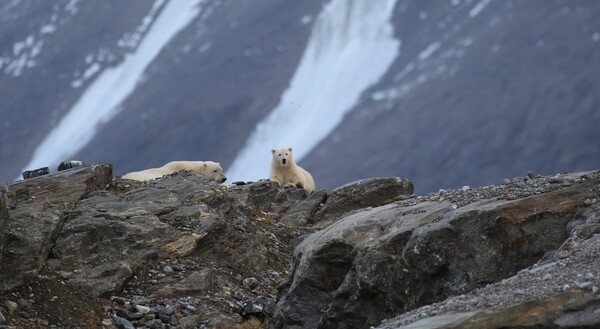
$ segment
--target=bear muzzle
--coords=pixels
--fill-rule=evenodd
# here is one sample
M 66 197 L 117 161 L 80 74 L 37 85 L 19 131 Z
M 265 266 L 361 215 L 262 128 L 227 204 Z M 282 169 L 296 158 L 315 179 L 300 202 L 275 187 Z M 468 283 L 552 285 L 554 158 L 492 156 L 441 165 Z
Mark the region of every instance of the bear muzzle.
M 285 165 L 287 162 L 287 160 L 288 159 L 284 158 L 281 160 L 283 162 L 281 163 Z

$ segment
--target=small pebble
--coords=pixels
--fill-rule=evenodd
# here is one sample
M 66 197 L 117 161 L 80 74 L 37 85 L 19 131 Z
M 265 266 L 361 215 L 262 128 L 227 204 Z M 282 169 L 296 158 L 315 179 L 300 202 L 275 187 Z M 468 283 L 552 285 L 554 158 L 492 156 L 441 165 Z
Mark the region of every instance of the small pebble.
M 21 298 L 17 300 L 17 303 L 19 307 L 25 307 L 27 305 L 27 301 L 25 299 Z
M 150 312 L 150 307 L 141 305 L 136 305 L 135 308 L 137 311 L 143 314 L 146 314 Z
M 243 284 L 244 286 L 249 288 L 252 289 L 256 288 L 258 285 L 258 281 L 257 279 L 253 277 L 250 277 L 243 280 Z
M 174 272 L 174 270 L 170 265 L 169 267 L 168 265 L 164 267 L 163 271 L 168 274 L 169 274 Z

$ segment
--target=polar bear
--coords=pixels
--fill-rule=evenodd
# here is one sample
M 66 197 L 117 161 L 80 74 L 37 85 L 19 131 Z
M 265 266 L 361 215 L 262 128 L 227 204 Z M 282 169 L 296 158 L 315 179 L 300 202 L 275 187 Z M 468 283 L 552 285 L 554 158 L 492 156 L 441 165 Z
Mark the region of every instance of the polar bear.
M 292 156 L 292 147 L 287 148 L 282 148 L 272 149 L 272 155 L 271 170 L 269 179 L 278 183 L 284 186 L 288 186 L 303 187 L 309 194 L 313 191 L 315 187 L 314 181 L 311 174 L 296 164 Z
M 211 161 L 172 161 L 159 168 L 153 168 L 141 171 L 128 173 L 122 176 L 123 179 L 129 179 L 139 181 L 146 181 L 157 178 L 182 170 L 190 170 L 200 174 L 209 180 L 221 183 L 225 182 L 227 178 L 224 173 L 220 163 Z

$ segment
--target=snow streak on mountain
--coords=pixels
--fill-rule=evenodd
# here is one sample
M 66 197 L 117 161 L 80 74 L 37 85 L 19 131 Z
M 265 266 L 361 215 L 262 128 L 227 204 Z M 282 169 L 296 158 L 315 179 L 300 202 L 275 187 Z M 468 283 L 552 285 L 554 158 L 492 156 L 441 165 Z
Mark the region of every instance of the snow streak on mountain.
M 332 0 L 323 10 L 314 25 L 311 37 L 299 66 L 280 102 L 264 120 L 259 123 L 244 147 L 238 154 L 228 171 L 228 175 L 234 180 L 255 180 L 268 177 L 271 148 L 293 146 L 296 162 L 307 154 L 339 124 L 346 113 L 352 109 L 364 91 L 378 81 L 387 70 L 400 51 L 400 42 L 393 37 L 393 27 L 390 21 L 396 0 L 375 1 L 353 0 Z
M 199 6 L 202 0 L 170 0 L 165 4 L 165 0 L 156 0 L 148 16 L 146 16 L 138 29 L 140 33 L 146 33 L 136 50 L 132 53 L 125 56 L 124 61 L 115 67 L 105 69 L 90 85 L 66 115 L 36 149 L 31 160 L 23 169 L 41 167 L 60 162 L 82 149 L 94 136 L 97 126 L 110 120 L 120 109 L 119 105 L 134 91 L 147 66 L 152 62 L 162 49 L 175 35 L 189 24 L 199 14 Z M 93 71 L 90 76 L 100 69 L 96 62 L 89 66 L 88 71 Z M 76 88 L 81 85 L 81 81 L 77 80 L 71 85 Z

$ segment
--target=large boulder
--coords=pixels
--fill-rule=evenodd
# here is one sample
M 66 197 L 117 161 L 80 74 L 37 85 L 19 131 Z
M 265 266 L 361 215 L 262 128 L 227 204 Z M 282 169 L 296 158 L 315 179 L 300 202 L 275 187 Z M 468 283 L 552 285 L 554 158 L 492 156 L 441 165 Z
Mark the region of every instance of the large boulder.
M 426 201 L 413 204 L 400 202 L 374 208 L 367 208 L 349 215 L 304 240 L 294 251 L 291 274 L 275 310 L 275 328 L 360 328 L 376 325 L 382 320 L 418 307 L 468 292 L 476 288 L 511 276 L 521 269 L 532 265 L 547 253 L 556 250 L 569 236 L 568 223 L 590 211 L 585 202 L 597 195 L 598 174 L 552 192 L 515 200 L 493 199 L 474 202 L 460 207 L 448 200 Z

